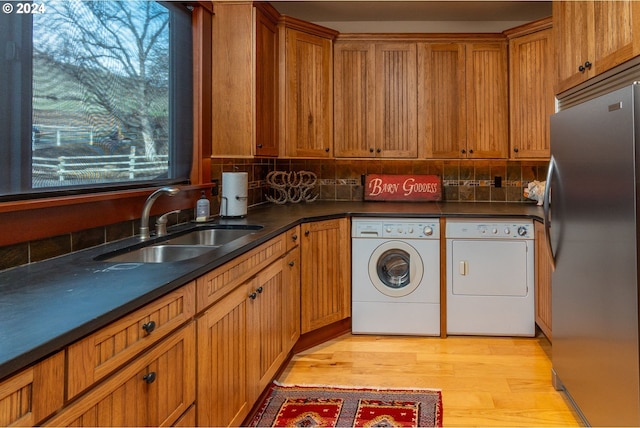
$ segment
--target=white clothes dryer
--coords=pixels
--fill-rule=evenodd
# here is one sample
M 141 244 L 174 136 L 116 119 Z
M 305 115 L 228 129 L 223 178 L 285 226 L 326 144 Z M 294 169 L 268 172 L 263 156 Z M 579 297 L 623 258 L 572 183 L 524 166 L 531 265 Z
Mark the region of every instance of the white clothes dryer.
M 440 335 L 440 236 L 439 221 L 431 219 L 353 218 L 352 223 L 352 333 L 360 334 L 436 335 Z

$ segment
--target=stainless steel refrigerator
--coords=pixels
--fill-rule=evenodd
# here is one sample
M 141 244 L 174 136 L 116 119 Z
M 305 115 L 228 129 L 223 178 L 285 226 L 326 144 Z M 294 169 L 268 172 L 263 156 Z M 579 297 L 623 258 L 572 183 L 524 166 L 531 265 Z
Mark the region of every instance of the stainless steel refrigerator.
M 640 364 L 638 335 L 639 235 L 638 208 L 640 171 L 640 86 L 634 84 L 561 111 L 551 117 L 551 158 L 547 179 L 547 189 L 544 202 L 547 239 L 556 266 L 552 276 L 552 378 L 557 389 L 565 389 L 588 425 L 595 426 L 640 426 Z

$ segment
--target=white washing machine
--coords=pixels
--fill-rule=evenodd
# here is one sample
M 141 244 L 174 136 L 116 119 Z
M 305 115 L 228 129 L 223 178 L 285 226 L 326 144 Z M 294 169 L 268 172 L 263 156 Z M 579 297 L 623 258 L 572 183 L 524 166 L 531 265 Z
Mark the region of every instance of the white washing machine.
M 352 332 L 358 334 L 440 335 L 440 237 L 439 220 L 429 219 L 395 219 L 353 218 L 352 223 Z
M 513 219 L 498 220 L 494 219 L 447 220 L 446 226 L 447 306 L 447 334 L 506 336 L 535 336 L 534 263 L 534 228 L 531 220 Z

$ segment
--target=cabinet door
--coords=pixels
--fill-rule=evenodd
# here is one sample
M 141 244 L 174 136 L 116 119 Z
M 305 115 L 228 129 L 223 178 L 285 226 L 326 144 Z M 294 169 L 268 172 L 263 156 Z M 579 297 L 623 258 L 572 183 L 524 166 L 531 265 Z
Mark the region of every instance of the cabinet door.
M 258 8 L 254 8 L 256 14 L 255 18 L 256 52 L 256 93 L 255 97 L 256 109 L 255 154 L 262 156 L 278 156 L 278 123 L 276 119 L 278 108 L 277 86 L 278 82 L 278 32 L 276 24 Z
M 536 300 L 535 309 L 535 317 L 536 323 L 551 342 L 552 336 L 552 292 L 551 285 L 552 269 L 546 244 L 546 239 L 544 231 L 544 226 L 538 222 L 534 222 L 535 230 L 535 276 L 536 280 L 535 289 L 535 296 Z
M 374 73 L 375 59 L 375 44 L 368 42 L 351 42 L 347 43 L 336 43 L 334 47 L 334 79 L 335 157 L 375 157 L 376 153 L 375 130 L 375 78 Z
M 336 219 L 302 224 L 303 236 L 301 247 L 301 330 L 303 334 L 346 318 L 350 316 L 350 305 L 351 301 L 350 288 L 350 252 L 349 223 L 348 219 Z
M 593 65 L 595 74 L 599 74 L 616 66 L 634 57 L 640 53 L 640 2 L 631 0 L 622 0 L 618 1 L 593 1 L 594 37 L 594 54 Z
M 375 59 L 376 103 L 376 116 L 375 120 L 376 136 L 376 145 L 381 151 L 380 156 L 387 158 L 395 157 L 410 158 L 417 158 L 417 56 L 415 43 L 385 43 L 376 45 Z
M 253 403 L 254 397 L 250 397 L 247 388 L 247 350 L 246 346 L 247 286 L 240 286 L 206 311 L 197 321 L 198 350 L 197 361 L 198 376 L 197 391 L 197 426 L 239 426 L 247 415 Z
M 248 292 L 249 297 L 247 310 L 248 376 L 248 386 L 250 390 L 250 396 L 257 397 L 271 381 L 285 359 L 288 352 L 286 345 L 285 315 L 286 303 L 285 287 L 286 283 L 286 275 L 282 258 L 258 274 L 250 283 Z
M 285 309 L 284 307 L 285 319 L 286 347 L 287 351 L 291 350 L 300 336 L 300 313 L 300 248 L 297 247 L 286 255 L 284 259 L 286 276 L 285 281 Z
M 27 369 L 0 382 L 0 426 L 36 426 L 45 418 L 62 407 L 64 398 L 64 351 L 58 353 Z
M 422 152 L 420 157 L 433 158 L 458 158 L 466 147 L 465 71 L 465 45 L 456 43 L 438 44 L 425 43 L 419 45 L 419 80 L 418 92 L 420 109 L 419 126 L 419 148 Z
M 582 68 L 587 61 L 593 63 L 595 42 L 594 37 L 593 3 L 589 1 L 557 1 L 552 3 L 553 30 L 556 53 L 555 57 L 557 73 L 556 94 L 584 81 L 593 76 L 593 68 Z
M 466 51 L 467 137 L 467 145 L 466 154 L 468 158 L 506 158 L 508 151 L 508 95 L 507 60 L 506 43 L 473 43 L 467 45 Z
M 195 401 L 195 325 L 191 323 L 166 338 L 159 344 L 143 354 L 59 413 L 52 419 L 46 422 L 48 426 L 169 426 L 175 423 Z
M 333 125 L 333 108 L 332 87 L 333 81 L 332 64 L 332 47 L 331 40 L 289 28 L 285 30 L 286 38 L 286 51 L 285 55 L 286 69 L 285 83 L 286 87 L 286 122 L 285 137 L 286 155 L 301 157 L 332 157 Z
M 551 29 L 547 29 L 510 40 L 510 99 L 511 125 L 510 130 L 511 158 L 548 158 L 550 154 L 550 117 L 554 112 L 554 97 L 552 77 L 552 60 Z

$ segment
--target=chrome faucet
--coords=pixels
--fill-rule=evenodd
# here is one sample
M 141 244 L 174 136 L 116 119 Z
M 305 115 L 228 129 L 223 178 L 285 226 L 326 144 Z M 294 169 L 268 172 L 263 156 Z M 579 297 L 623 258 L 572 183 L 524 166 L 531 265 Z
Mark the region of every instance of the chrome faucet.
M 147 199 L 144 205 L 142 212 L 140 224 L 140 240 L 146 240 L 150 238 L 149 225 L 149 218 L 151 207 L 157 198 L 162 194 L 168 194 L 169 196 L 173 196 L 181 190 L 179 188 L 172 186 L 167 187 L 163 187 L 153 192 Z

